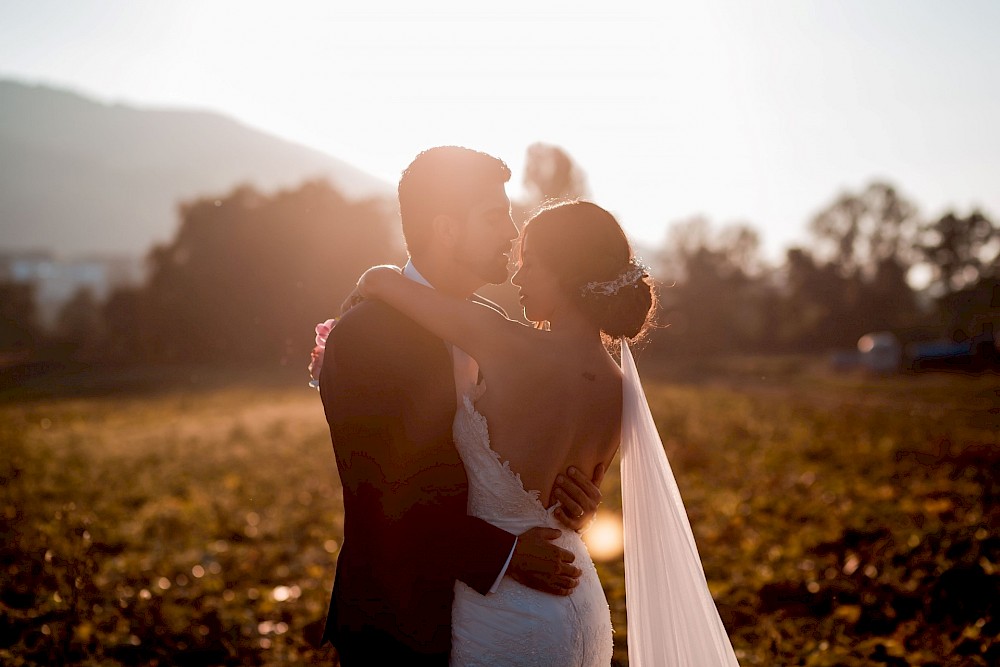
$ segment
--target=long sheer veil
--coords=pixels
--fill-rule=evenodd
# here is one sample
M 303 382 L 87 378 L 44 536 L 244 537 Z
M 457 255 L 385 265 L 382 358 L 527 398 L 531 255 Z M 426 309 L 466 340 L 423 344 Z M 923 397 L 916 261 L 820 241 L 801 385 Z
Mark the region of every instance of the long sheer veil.
M 685 509 L 642 388 L 631 352 L 622 340 L 623 402 L 621 453 L 621 479 L 624 531 L 628 655 L 632 667 L 685 667 L 740 666 L 710 593 Z

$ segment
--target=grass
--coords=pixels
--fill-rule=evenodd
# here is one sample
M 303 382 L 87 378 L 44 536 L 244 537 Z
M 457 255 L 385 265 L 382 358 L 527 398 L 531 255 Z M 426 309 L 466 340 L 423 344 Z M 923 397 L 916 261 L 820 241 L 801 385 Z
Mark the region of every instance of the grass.
M 11 665 L 90 664 L 278 665 L 331 663 L 332 651 L 310 645 L 325 612 L 340 540 L 343 510 L 329 439 L 317 393 L 280 375 L 263 383 L 251 373 L 145 369 L 121 379 L 95 373 L 67 376 L 57 385 L 41 377 L 0 395 L 0 573 L 0 662 Z M 647 392 L 691 518 L 709 582 L 743 665 L 986 665 L 1000 662 L 998 494 L 1000 474 L 1000 385 L 996 375 L 976 377 L 937 375 L 876 378 L 830 375 L 808 363 L 741 360 L 692 381 L 649 372 Z M 598 564 L 616 626 L 616 661 L 627 665 L 623 566 L 615 560 Z M 618 471 L 610 471 L 604 490 L 607 506 L 618 506 Z

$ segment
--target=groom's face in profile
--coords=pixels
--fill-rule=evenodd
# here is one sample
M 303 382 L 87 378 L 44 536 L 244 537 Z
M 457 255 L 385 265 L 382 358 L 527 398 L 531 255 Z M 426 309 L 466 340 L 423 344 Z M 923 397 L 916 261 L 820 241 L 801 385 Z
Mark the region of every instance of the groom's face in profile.
M 508 262 L 513 240 L 517 237 L 518 231 L 512 220 L 510 203 L 502 183 L 485 189 L 469 209 L 459 241 L 455 247 L 455 260 L 485 284 L 490 283 L 497 284 L 505 282 L 508 276 Z

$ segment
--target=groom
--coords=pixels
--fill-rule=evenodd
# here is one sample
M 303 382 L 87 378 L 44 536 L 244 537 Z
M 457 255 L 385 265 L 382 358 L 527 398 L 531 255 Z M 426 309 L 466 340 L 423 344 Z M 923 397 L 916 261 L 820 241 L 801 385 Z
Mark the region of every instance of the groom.
M 345 511 L 344 537 L 324 637 L 337 647 L 342 665 L 448 665 L 451 640 L 451 609 L 456 578 L 486 596 L 506 574 L 530 587 L 556 595 L 569 595 L 580 576 L 571 553 L 551 544 L 560 531 L 538 527 L 516 536 L 466 513 L 467 477 L 452 440 L 452 423 L 456 410 L 456 387 L 476 378 L 475 361 L 379 301 L 366 301 L 349 310 L 330 333 L 319 385 L 343 487 Z M 445 292 L 496 307 L 473 293 L 484 284 L 505 282 L 511 242 L 517 235 L 505 189 L 511 171 L 500 159 L 465 148 L 445 145 L 420 153 L 401 176 L 398 191 L 402 227 L 410 258 L 403 273 Z M 571 469 L 554 492 L 563 505 L 557 515 L 569 529 L 578 529 L 596 512 L 603 469 L 597 469 L 593 480 Z

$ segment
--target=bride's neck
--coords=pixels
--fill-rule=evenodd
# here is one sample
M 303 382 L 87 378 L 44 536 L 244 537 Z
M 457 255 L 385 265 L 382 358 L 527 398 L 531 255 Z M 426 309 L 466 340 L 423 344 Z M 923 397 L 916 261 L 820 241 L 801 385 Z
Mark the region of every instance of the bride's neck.
M 549 321 L 549 331 L 559 336 L 574 340 L 594 341 L 603 346 L 600 330 L 576 308 L 560 308 Z

